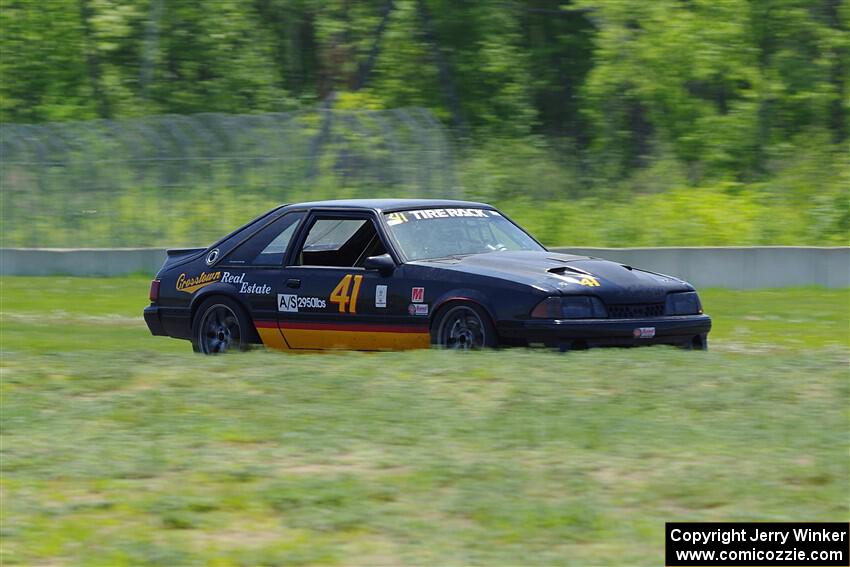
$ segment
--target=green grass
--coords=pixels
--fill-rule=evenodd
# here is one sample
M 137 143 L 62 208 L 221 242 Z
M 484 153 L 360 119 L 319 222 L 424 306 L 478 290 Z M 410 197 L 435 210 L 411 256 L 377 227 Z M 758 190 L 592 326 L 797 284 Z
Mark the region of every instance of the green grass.
M 664 521 L 847 520 L 850 477 L 848 291 L 800 290 L 746 292 L 706 291 L 703 302 L 715 321 L 709 353 L 660 348 L 559 353 L 518 350 L 466 354 L 435 351 L 368 354 L 289 355 L 262 351 L 212 358 L 193 356 L 187 342 L 149 336 L 140 318 L 149 285 L 146 279 L 2 278 L 2 518 L 2 564 L 99 565 L 373 565 L 662 564 Z

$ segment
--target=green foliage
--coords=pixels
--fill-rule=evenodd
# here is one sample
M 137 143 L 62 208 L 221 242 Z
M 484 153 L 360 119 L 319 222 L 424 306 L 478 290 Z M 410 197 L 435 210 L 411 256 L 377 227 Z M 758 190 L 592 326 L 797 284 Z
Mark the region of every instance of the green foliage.
M 286 90 L 282 87 L 271 47 L 271 30 L 261 24 L 260 13 L 244 9 L 243 3 L 221 1 L 199 4 L 174 3 L 157 0 L 139 3 L 84 0 L 53 2 L 43 7 L 20 3 L 5 3 L 1 12 L 3 27 L 0 98 L 3 121 L 23 122 L 131 116 L 155 113 L 185 113 L 234 109 L 281 110 L 291 105 Z
M 680 2 L 676 0 L 645 2 L 638 0 L 605 1 L 581 0 L 578 4 L 592 11 L 599 22 L 594 64 L 583 90 L 585 114 L 595 127 L 594 144 L 599 152 L 612 155 L 618 171 L 627 171 L 652 155 L 654 144 L 665 143 L 692 169 L 692 180 L 728 173 L 747 179 L 764 171 L 766 154 L 774 144 L 784 143 L 792 136 L 806 130 L 831 130 L 836 139 L 847 139 L 848 65 L 840 60 L 850 47 L 847 21 L 838 14 L 838 2 L 812 3 L 804 0 L 748 2 L 743 0 Z
M 299 101 L 317 100 L 331 92 L 365 88 L 385 107 L 419 105 L 434 108 L 449 120 L 454 103 L 477 134 L 515 137 L 531 130 L 593 142 L 631 165 L 659 143 L 670 144 L 678 157 L 689 163 L 704 162 L 707 169 L 752 168 L 763 148 L 809 128 L 828 129 L 839 139 L 847 138 L 848 22 L 846 3 L 824 0 L 692 1 L 595 0 L 461 3 L 442 0 L 400 0 L 389 5 L 382 0 L 313 2 L 300 0 L 224 1 L 188 4 L 151 0 L 129 3 L 118 0 L 60 0 L 43 7 L 5 2 L 2 12 L 2 121 L 19 122 L 123 116 L 153 113 L 219 111 L 238 113 L 288 109 Z
M 641 243 L 699 244 L 846 244 L 850 238 L 848 159 L 850 152 L 850 3 L 839 0 L 561 0 L 458 2 L 447 0 L 348 1 L 272 0 L 187 3 L 161 0 L 55 0 L 42 5 L 4 1 L 0 14 L 0 121 L 25 123 L 212 111 L 246 113 L 312 108 L 330 95 L 340 109 L 385 109 L 411 105 L 427 107 L 454 130 L 458 155 L 455 166 L 465 194 L 514 208 L 547 242 L 622 245 Z M 216 233 L 191 227 L 165 229 L 153 220 L 171 214 L 209 227 L 208 203 L 192 200 L 211 188 L 207 181 L 173 196 L 139 183 L 131 191 L 92 195 L 15 195 L 13 219 L 4 218 L 4 241 L 10 245 L 103 244 L 126 226 L 122 245 L 203 243 Z M 245 188 L 229 181 L 212 187 L 226 193 L 223 223 L 252 216 L 271 188 L 255 191 L 256 180 L 246 173 Z M 333 195 L 404 193 L 404 186 L 356 186 L 327 174 L 305 187 L 286 188 L 289 201 L 306 192 Z M 556 223 L 559 211 L 590 224 L 579 237 Z M 98 200 L 107 218 L 87 219 L 85 200 Z M 81 218 L 56 220 L 58 206 L 75 211 Z M 546 211 L 533 217 L 524 210 Z
M 784 153 L 777 151 L 769 158 L 773 172 L 769 180 L 745 183 L 728 179 L 692 186 L 680 162 L 670 156 L 656 160 L 630 178 L 597 189 L 588 171 L 595 167 L 574 159 L 560 159 L 541 137 L 511 143 L 491 144 L 467 151 L 458 166 L 460 188 L 465 198 L 489 202 L 497 206 L 547 246 L 613 246 L 847 245 L 850 241 L 850 172 L 839 149 L 832 153 L 816 146 L 802 152 L 790 143 Z M 153 188 L 112 192 L 80 192 L 73 201 L 33 199 L 31 206 L 44 212 L 34 217 L 8 214 L 4 216 L 3 245 L 8 246 L 107 247 L 120 246 L 204 246 L 280 203 L 274 192 L 256 188 L 196 186 L 165 192 Z M 398 196 L 396 192 L 380 186 L 345 186 L 340 177 L 321 175 L 310 184 L 288 186 L 285 197 L 288 202 L 347 197 Z M 93 214 L 74 215 L 68 211 L 89 211 Z
M 784 153 L 778 150 L 771 156 L 772 177 L 767 181 L 744 183 L 728 179 L 694 186 L 687 182 L 687 175 L 677 160 L 668 157 L 656 160 L 631 177 L 599 189 L 592 178 L 583 177 L 597 165 L 573 161 L 553 160 L 551 150 L 537 140 L 527 144 L 492 146 L 472 153 L 461 169 L 460 181 L 467 197 L 493 202 L 545 244 L 586 246 L 833 245 L 847 245 L 850 241 L 850 172 L 842 150 L 827 151 L 816 145 L 804 152 L 788 143 Z
M 76 1 L 60 0 L 41 5 L 19 3 L 14 6 L 5 0 L 0 8 L 0 27 L 3 31 L 0 41 L 0 116 L 1 121 L 28 122 L 95 118 L 96 114 L 93 102 L 91 85 L 87 79 L 85 55 L 88 51 Z

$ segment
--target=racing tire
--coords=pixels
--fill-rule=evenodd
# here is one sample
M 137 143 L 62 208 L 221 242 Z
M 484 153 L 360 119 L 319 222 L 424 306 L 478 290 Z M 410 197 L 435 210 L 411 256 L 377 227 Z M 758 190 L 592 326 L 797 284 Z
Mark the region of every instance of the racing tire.
M 693 338 L 691 344 L 691 348 L 694 350 L 708 351 L 708 335 L 709 334 L 705 333 Z
M 438 348 L 458 350 L 475 350 L 485 348 L 495 348 L 498 344 L 498 339 L 495 327 L 485 310 L 474 303 L 451 303 L 439 311 L 433 321 L 431 329 L 431 342 Z
M 699 335 L 694 336 L 688 341 L 680 345 L 679 345 L 682 349 L 687 350 L 691 350 L 708 351 L 708 334 L 704 333 Z
M 244 351 L 250 349 L 253 326 L 244 309 L 235 301 L 227 297 L 217 296 L 205 300 L 196 311 L 192 325 L 192 345 L 195 352 L 208 355 L 222 353 L 235 350 Z

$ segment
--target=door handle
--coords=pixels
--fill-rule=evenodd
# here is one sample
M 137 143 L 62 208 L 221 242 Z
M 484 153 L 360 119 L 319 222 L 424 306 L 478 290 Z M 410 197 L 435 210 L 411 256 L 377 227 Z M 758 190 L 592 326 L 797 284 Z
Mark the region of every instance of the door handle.
M 291 278 L 286 281 L 286 286 L 290 288 L 299 288 L 301 284 L 301 280 L 299 279 Z

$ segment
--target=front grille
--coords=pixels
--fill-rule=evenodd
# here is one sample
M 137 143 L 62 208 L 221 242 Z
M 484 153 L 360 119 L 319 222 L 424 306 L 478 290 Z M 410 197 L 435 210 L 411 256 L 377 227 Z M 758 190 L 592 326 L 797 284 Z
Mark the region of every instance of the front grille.
M 652 304 L 640 304 L 606 305 L 609 317 L 610 318 L 626 319 L 631 318 L 647 318 L 663 316 L 665 307 L 663 303 Z

